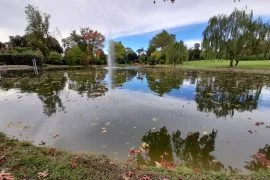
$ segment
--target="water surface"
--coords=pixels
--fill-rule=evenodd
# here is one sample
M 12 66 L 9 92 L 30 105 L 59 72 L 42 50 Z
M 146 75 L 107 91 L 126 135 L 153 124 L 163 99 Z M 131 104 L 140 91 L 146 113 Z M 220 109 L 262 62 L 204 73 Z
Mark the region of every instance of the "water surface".
M 206 169 L 220 170 L 236 168 L 244 172 L 266 167 L 258 161 L 252 155 L 259 151 L 265 154 L 270 159 L 270 148 L 266 145 L 269 144 L 270 127 L 270 76 L 230 72 L 185 71 L 172 68 L 119 68 L 109 69 L 91 69 L 52 71 L 46 71 L 37 75 L 30 71 L 9 71 L 1 73 L 0 84 L 0 131 L 23 140 L 33 141 L 37 146 L 42 140 L 49 146 L 56 147 L 72 151 L 105 153 L 113 158 L 125 161 L 128 157 L 128 150 L 132 147 L 139 147 L 143 141 L 150 145 L 148 156 L 150 162 L 159 161 L 161 155 L 167 154 L 165 159 L 194 168 L 198 167 Z

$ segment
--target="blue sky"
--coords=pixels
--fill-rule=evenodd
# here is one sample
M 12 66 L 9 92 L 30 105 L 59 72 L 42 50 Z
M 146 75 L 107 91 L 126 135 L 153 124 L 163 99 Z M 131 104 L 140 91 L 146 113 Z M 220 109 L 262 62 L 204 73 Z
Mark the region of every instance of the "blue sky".
M 177 42 L 178 41 L 183 40 L 189 47 L 193 45 L 195 41 L 196 42 L 202 40 L 202 33 L 205 28 L 207 25 L 207 23 L 199 23 L 201 24 L 190 25 L 182 27 L 167 29 L 168 32 L 176 35 Z M 136 50 L 142 47 L 146 50 L 148 46 L 149 42 L 150 39 L 162 30 L 158 30 L 160 31 L 156 31 L 138 35 L 127 36 L 123 37 L 116 38 L 113 40 L 120 41 L 127 47 L 130 47 Z

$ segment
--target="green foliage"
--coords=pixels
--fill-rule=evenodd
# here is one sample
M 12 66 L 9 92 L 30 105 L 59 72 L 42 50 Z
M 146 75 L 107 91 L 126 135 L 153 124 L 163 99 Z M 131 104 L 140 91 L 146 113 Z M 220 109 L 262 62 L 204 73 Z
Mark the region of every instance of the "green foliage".
M 233 60 L 239 61 L 238 60 L 248 56 L 261 54 L 262 53 L 267 54 L 270 50 L 269 46 L 270 40 L 270 31 L 269 24 L 262 22 L 261 18 L 254 18 L 252 11 L 242 10 L 235 9 L 229 16 L 223 14 L 213 17 L 209 20 L 207 28 L 203 31 L 203 48 L 205 49 L 206 57 L 217 58 L 223 58 L 230 59 L 230 66 L 233 66 Z
M 175 42 L 175 35 L 173 34 L 169 34 L 166 30 L 162 30 L 162 32 L 157 34 L 158 35 L 154 36 L 150 42 L 149 47 L 153 47 L 155 49 L 159 48 L 163 49 L 164 48 L 168 45 L 174 42 Z
M 49 15 L 45 13 L 41 13 L 38 9 L 38 8 L 31 5 L 27 5 L 25 10 L 26 18 L 28 23 L 26 29 L 25 28 L 26 33 L 26 37 L 28 46 L 30 46 L 32 49 L 37 50 L 37 49 L 41 51 L 45 57 L 48 55 L 48 47 L 46 38 L 50 37 L 49 36 L 49 23 L 50 15 Z
M 166 53 L 166 63 L 169 64 L 183 64 L 183 62 L 188 60 L 189 54 L 188 56 L 188 51 L 183 41 L 179 41 L 181 42 L 176 42 L 172 43 L 166 47 L 165 51 Z
M 163 64 L 165 63 L 165 59 L 164 55 L 162 51 L 155 50 L 155 51 L 151 53 L 150 58 L 148 58 L 148 63 L 153 65 L 156 64 Z
M 138 60 L 138 56 L 135 51 L 132 51 L 134 50 L 130 48 L 126 48 L 127 56 L 127 62 L 130 63 L 135 61 Z
M 81 28 L 79 33 L 75 32 L 77 31 L 75 30 L 70 33 L 70 36 L 62 40 L 63 42 L 64 47 L 68 49 L 75 47 L 79 47 L 83 55 L 79 62 L 79 64 L 86 66 L 90 64 L 104 64 L 105 60 L 103 55 L 102 57 L 97 55 L 99 51 L 103 48 L 104 44 L 105 38 L 102 34 L 97 31 L 92 30 L 89 28 Z
M 71 48 L 67 50 L 66 49 L 65 58 L 66 64 L 71 65 L 76 65 L 80 64 L 80 62 L 83 57 L 83 53 L 79 47 L 77 46 L 75 46 Z
M 15 50 L 9 53 L 6 53 L 0 54 L 0 60 L 1 64 L 12 65 L 28 65 L 33 66 L 32 59 L 36 59 L 37 61 L 37 65 L 42 65 L 42 62 L 43 58 L 42 54 L 40 54 L 31 50 L 27 50 L 20 52 L 19 52 Z
M 126 63 L 127 61 L 126 62 L 127 54 L 126 49 L 121 42 L 111 42 L 113 43 L 112 47 L 114 48 L 114 52 L 115 60 L 117 63 L 122 64 Z
M 63 64 L 62 58 L 61 54 L 60 54 L 57 52 L 55 52 L 51 51 L 48 56 L 46 63 L 51 64 Z
M 194 46 L 194 48 L 188 50 L 189 52 L 189 61 L 196 60 L 200 60 L 204 58 L 202 56 L 201 58 L 201 53 L 202 51 L 200 49 L 200 45 L 199 43 L 195 43 Z
M 147 63 L 147 55 L 145 54 L 143 54 L 139 56 L 139 62 L 142 63 Z
M 25 36 L 21 36 L 18 35 L 14 36 L 10 36 L 9 39 L 10 39 L 9 41 L 11 45 L 13 48 L 20 47 L 27 47 L 27 42 Z

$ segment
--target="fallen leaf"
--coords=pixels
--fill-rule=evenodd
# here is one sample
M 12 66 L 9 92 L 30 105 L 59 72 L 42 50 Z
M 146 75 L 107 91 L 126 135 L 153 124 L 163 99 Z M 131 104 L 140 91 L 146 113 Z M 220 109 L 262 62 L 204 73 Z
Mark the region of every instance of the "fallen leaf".
M 50 148 L 48 154 L 52 155 L 50 156 L 55 156 L 56 152 L 56 149 L 54 148 Z
M 46 143 L 46 142 L 42 140 L 39 144 L 40 145 L 45 145 Z
M 264 122 L 260 121 L 261 122 L 256 122 L 255 125 L 257 126 L 264 125 Z
M 39 172 L 38 175 L 39 178 L 44 178 L 48 177 L 49 174 L 48 171 L 43 171 L 45 172 Z
M 0 180 L 14 180 L 14 176 L 10 173 L 6 173 L 3 171 L 1 172 L 0 173 Z
M 157 168 L 162 168 L 162 164 L 158 163 L 160 162 L 155 161 L 155 164 Z
M 159 121 L 158 120 L 158 119 L 154 117 L 151 119 L 155 122 Z
M 71 168 L 73 169 L 77 167 L 78 165 L 78 161 L 77 163 L 78 159 L 77 157 L 73 157 L 71 161 Z
M 54 139 L 60 136 L 61 135 L 57 134 L 52 138 Z
M 194 168 L 194 172 L 198 174 L 201 172 L 200 168 Z
M 150 177 L 145 175 L 145 176 L 142 177 L 138 180 L 151 180 L 151 178 Z

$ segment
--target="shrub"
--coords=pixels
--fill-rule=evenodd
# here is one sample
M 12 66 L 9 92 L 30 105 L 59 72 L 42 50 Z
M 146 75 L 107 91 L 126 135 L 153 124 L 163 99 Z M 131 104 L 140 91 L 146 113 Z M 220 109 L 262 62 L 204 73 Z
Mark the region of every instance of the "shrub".
M 77 46 L 75 46 L 71 48 L 66 51 L 65 56 L 65 60 L 68 65 L 76 65 L 80 64 L 80 61 L 83 57 L 83 53 L 79 47 Z
M 37 65 L 42 66 L 43 56 L 37 52 L 31 50 L 27 50 L 25 51 L 19 52 L 15 51 L 8 53 L 6 53 L 0 54 L 0 64 L 13 65 L 28 65 L 33 66 L 32 59 L 36 59 L 36 61 Z
M 60 65 L 58 64 L 63 64 L 62 57 L 60 53 L 54 52 L 53 51 L 49 53 L 46 63 L 51 64 L 55 64 Z

